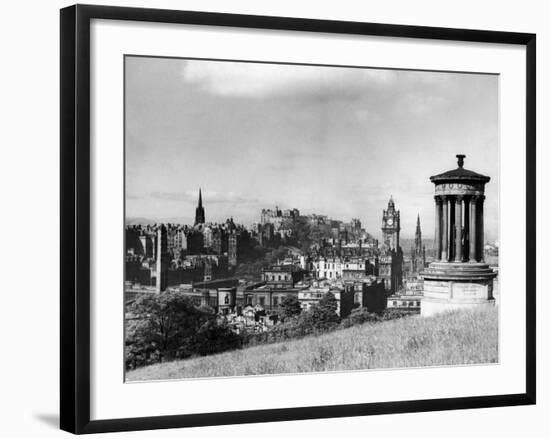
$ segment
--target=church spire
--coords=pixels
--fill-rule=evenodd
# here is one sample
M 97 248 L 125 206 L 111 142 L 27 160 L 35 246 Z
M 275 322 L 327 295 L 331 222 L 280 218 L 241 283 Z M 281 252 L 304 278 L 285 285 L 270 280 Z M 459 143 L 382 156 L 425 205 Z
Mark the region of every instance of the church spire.
M 415 244 L 418 252 L 422 245 L 421 231 L 420 220 L 419 214 L 417 214 L 417 220 L 415 236 Z
M 423 270 L 425 266 L 425 247 L 422 242 L 422 238 L 419 213 L 417 216 L 417 222 L 415 236 L 415 241 L 413 249 L 412 247 L 411 263 L 412 273 L 416 274 Z
M 195 225 L 204 224 L 205 222 L 205 212 L 202 203 L 202 191 L 200 187 L 199 189 L 199 196 L 198 205 L 196 209 L 195 218 Z

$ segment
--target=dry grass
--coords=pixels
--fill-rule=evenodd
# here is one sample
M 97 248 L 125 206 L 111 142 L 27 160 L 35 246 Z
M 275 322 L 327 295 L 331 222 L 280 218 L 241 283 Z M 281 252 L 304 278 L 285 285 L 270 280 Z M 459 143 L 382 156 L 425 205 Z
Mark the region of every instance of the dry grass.
M 126 373 L 128 381 L 225 376 L 234 376 L 370 369 L 493 363 L 498 361 L 498 308 L 471 311 L 458 311 L 425 318 L 413 316 L 397 320 L 378 323 L 369 323 L 317 336 L 310 336 L 299 340 L 253 347 L 204 357 L 200 357 L 143 367 Z

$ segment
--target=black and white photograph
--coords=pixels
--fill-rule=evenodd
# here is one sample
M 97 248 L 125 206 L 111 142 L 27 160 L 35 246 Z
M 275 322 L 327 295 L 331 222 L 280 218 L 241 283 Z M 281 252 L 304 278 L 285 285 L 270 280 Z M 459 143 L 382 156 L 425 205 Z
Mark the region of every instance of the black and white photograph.
M 548 427 L 550 380 L 543 378 L 550 355 L 550 328 L 545 313 L 550 181 L 549 124 L 550 30 L 544 2 L 397 0 L 391 2 L 254 0 L 92 0 L 86 3 L 30 1 L 5 3 L 1 31 L 3 44 L 2 209 L 2 410 L 1 437 L 53 439 L 77 435 L 166 439 L 274 439 L 313 438 L 454 439 L 544 437 Z
M 361 371 L 374 369 L 481 366 L 499 363 L 499 233 L 500 227 L 499 74 L 393 69 L 377 66 L 312 65 L 213 59 L 159 57 L 129 54 L 124 56 L 124 286 L 124 365 L 126 382 Z
M 61 439 L 81 435 L 103 439 L 341 439 L 510 439 L 547 437 L 550 408 L 550 319 L 546 318 L 550 277 L 545 276 L 549 255 L 550 145 L 550 29 L 547 3 L 535 0 L 504 2 L 495 0 L 362 2 L 354 0 L 91 0 L 79 5 L 66 0 L 3 3 L 1 171 L 2 212 L 0 216 L 2 284 L 1 438 Z

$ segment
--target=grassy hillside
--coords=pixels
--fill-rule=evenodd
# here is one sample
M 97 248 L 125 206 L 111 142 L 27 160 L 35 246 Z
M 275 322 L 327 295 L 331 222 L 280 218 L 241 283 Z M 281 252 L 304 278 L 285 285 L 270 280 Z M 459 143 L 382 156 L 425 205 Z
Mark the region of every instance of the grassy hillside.
M 147 366 L 128 372 L 127 377 L 128 381 L 218 376 L 234 376 L 285 373 L 292 373 L 379 368 L 388 368 L 489 363 L 498 361 L 498 308 L 481 310 L 453 312 L 426 318 L 415 316 L 379 323 L 369 323 L 317 336 L 311 336 L 288 342 L 257 346 L 219 354 Z

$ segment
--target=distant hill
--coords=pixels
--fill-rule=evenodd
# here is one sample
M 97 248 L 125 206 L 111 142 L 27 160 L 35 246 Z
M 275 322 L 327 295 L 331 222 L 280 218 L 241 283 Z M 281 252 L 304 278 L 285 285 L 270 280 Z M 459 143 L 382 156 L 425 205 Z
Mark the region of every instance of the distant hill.
M 395 368 L 494 363 L 498 361 L 498 311 L 495 307 L 472 311 L 468 310 L 442 314 L 430 317 L 413 316 L 391 321 L 364 324 L 316 336 L 311 335 L 297 340 L 251 347 L 208 356 L 157 364 L 129 371 L 126 376 L 129 381 L 202 377 L 256 375 L 309 372 L 353 370 L 380 368 Z
M 156 221 L 141 217 L 127 217 L 125 223 L 126 221 L 126 225 L 139 225 L 137 224 L 151 225 L 156 223 Z
M 414 245 L 414 238 L 405 238 L 401 237 L 400 239 L 400 243 L 401 247 L 405 253 L 408 253 L 410 250 Z M 431 236 L 427 238 L 423 237 L 422 241 L 424 246 L 426 247 L 426 250 L 430 250 L 434 248 L 434 240 Z
M 193 224 L 192 220 L 184 218 L 156 218 L 150 219 L 152 218 L 138 217 L 126 217 L 126 225 L 136 225 L 140 224 L 145 225 L 151 225 L 159 223 L 186 224 Z

